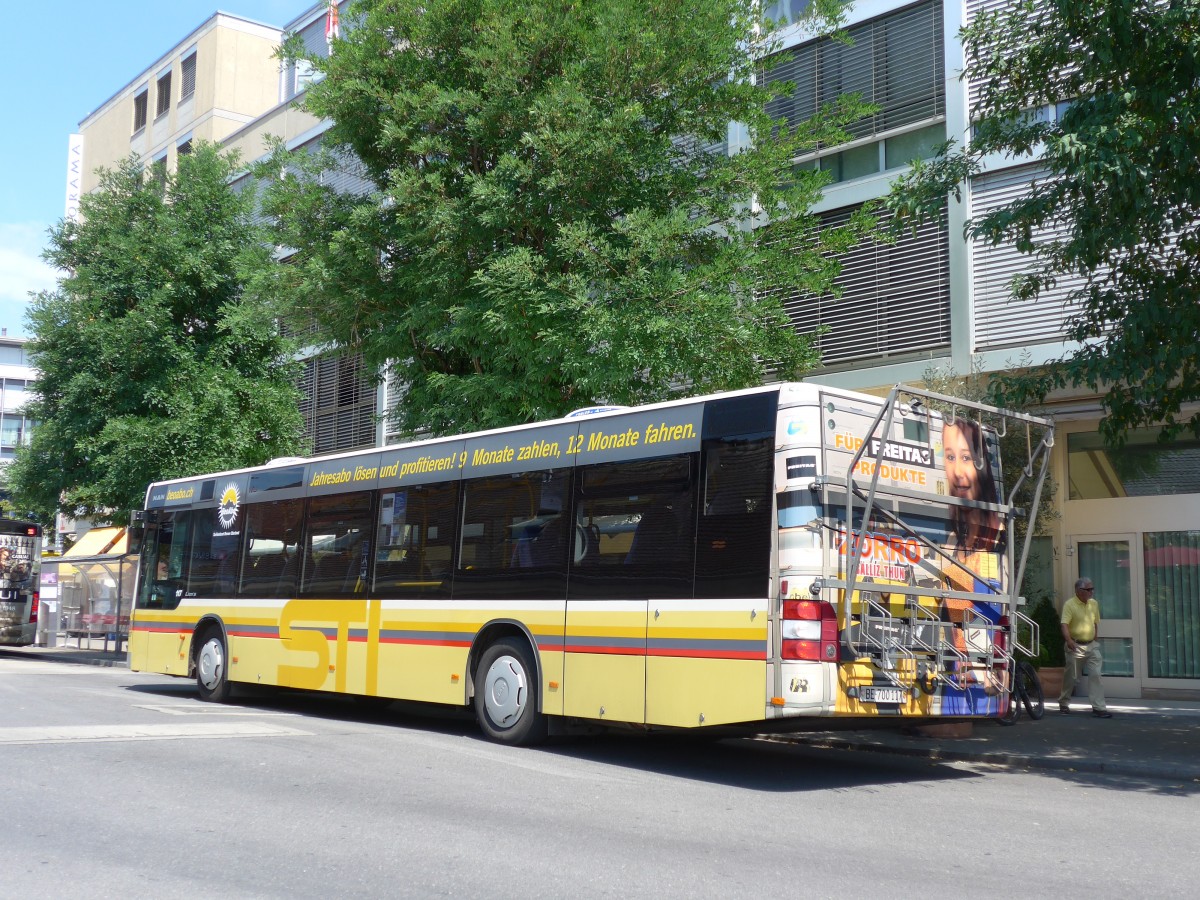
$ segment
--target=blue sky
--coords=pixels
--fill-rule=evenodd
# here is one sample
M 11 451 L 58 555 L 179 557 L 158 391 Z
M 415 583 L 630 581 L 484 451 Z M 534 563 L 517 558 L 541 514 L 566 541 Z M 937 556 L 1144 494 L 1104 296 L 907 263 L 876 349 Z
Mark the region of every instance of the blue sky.
M 4 53 L 0 54 L 0 90 L 10 129 L 0 139 L 0 165 L 5 175 L 0 183 L 0 324 L 9 336 L 29 334 L 24 317 L 29 292 L 53 288 L 56 273 L 39 259 L 49 229 L 64 213 L 68 137 L 85 117 L 218 10 L 281 27 L 312 6 L 313 0 L 161 0 L 124 0 L 115 3 L 98 0 L 43 0 L 39 3 L 11 3 Z

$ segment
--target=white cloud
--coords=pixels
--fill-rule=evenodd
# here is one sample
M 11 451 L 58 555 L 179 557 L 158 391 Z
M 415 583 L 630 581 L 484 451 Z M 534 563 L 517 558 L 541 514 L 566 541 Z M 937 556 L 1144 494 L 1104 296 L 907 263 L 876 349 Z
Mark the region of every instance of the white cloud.
M 0 223 L 0 326 L 6 328 L 8 336 L 23 335 L 28 333 L 24 320 L 30 292 L 52 289 L 56 285 L 57 271 L 39 257 L 46 241 L 47 226 L 36 223 Z

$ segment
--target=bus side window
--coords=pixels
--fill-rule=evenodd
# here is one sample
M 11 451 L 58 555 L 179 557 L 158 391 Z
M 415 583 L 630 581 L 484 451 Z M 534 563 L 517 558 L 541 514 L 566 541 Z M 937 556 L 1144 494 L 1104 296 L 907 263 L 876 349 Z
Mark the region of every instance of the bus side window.
M 561 599 L 565 598 L 568 548 L 567 531 L 560 523 L 571 480 L 570 469 L 555 469 L 473 479 L 463 482 L 463 523 L 453 589 L 454 599 L 487 599 L 500 598 Z
M 336 494 L 310 498 L 308 502 L 302 565 L 302 594 L 336 597 L 359 596 L 366 592 L 366 580 L 364 576 L 364 551 L 368 551 L 372 526 L 373 492 L 362 491 L 348 494 Z
M 291 597 L 295 590 L 295 571 L 298 553 L 297 536 L 304 509 L 304 498 L 291 499 L 247 504 L 245 510 L 246 549 L 243 561 L 239 594 L 250 597 Z
M 459 487 L 457 482 L 419 485 L 381 492 L 378 505 L 373 593 L 383 597 L 450 597 L 451 563 L 455 543 Z
M 574 552 L 569 583 L 569 599 L 648 599 L 666 597 L 691 598 L 695 548 L 696 487 L 694 453 L 655 459 L 604 463 L 577 469 L 574 505 Z
M 696 598 L 752 598 L 766 595 L 770 561 L 771 497 L 773 477 L 773 439 L 766 437 L 747 440 L 727 440 L 706 442 L 704 453 L 705 476 L 703 502 L 697 533 Z
M 190 511 L 192 536 L 186 596 L 199 597 L 229 598 L 235 596 L 240 556 L 240 527 L 231 533 L 218 524 L 218 509 L 202 509 Z

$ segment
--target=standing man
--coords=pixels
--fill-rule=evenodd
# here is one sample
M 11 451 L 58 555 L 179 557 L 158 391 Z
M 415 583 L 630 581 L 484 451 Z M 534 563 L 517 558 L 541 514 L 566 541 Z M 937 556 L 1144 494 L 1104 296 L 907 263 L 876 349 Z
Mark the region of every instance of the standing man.
M 1061 630 L 1065 642 L 1066 658 L 1063 686 L 1059 701 L 1060 713 L 1066 714 L 1070 712 L 1069 699 L 1073 691 L 1078 675 L 1078 667 L 1082 664 L 1088 676 L 1088 691 L 1093 715 L 1100 718 L 1112 718 L 1112 713 L 1107 711 L 1101 680 L 1102 657 L 1098 640 L 1098 628 L 1100 620 L 1099 606 L 1094 597 L 1094 586 L 1091 579 L 1081 578 L 1075 582 L 1075 596 L 1067 600 L 1061 614 Z

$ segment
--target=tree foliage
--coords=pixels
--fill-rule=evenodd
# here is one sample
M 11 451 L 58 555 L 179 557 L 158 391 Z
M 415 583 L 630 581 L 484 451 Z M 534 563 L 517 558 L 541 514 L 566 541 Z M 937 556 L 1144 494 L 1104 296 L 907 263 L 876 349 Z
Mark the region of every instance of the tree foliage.
M 333 122 L 323 155 L 281 154 L 259 173 L 270 182 L 265 208 L 280 222 L 279 244 L 296 249 L 291 277 L 294 312 L 316 320 L 318 333 L 339 347 L 362 351 L 374 369 L 387 365 L 406 392 L 396 420 L 407 433 L 494 426 L 552 416 L 595 402 L 636 403 L 665 399 L 675 392 L 733 388 L 759 383 L 769 368 L 791 376 L 816 362 L 812 339 L 794 332 L 776 292 L 760 288 L 784 285 L 815 295 L 831 291 L 838 264 L 832 257 L 872 229 L 874 220 L 864 212 L 842 228 L 821 230 L 809 210 L 825 180 L 820 172 L 792 172 L 792 157 L 823 142 L 844 141 L 840 126 L 861 116 L 866 108 L 849 97 L 797 128 L 782 127 L 765 113 L 764 100 L 785 87 L 756 84 L 754 55 L 770 48 L 770 37 L 749 44 L 759 25 L 758 0 L 701 0 L 691 3 L 614 0 L 355 0 L 342 20 L 345 35 L 328 58 L 308 57 L 320 76 L 303 99 L 308 110 Z M 351 165 L 376 189 L 338 193 L 327 175 Z M 724 141 L 731 122 L 745 146 L 732 156 L 706 153 L 702 147 Z M 826 0 L 812 7 L 827 25 L 840 4 Z M 287 52 L 304 55 L 296 40 Z
M 236 163 L 209 145 L 197 145 L 172 176 L 152 169 L 149 179 L 133 158 L 102 174 L 100 188 L 82 199 L 80 222 L 63 221 L 52 232 L 45 258 L 65 272 L 56 290 L 38 295 L 30 306 L 31 358 L 39 373 L 26 414 L 39 423 L 7 472 L 16 505 L 50 521 L 56 511 L 102 518 L 141 505 L 149 481 L 257 463 L 297 450 L 302 431 L 292 361 L 267 308 L 247 286 L 271 281 L 270 252 L 251 216 L 250 198 L 235 193 L 227 183 Z
M 1026 196 L 971 220 L 967 233 L 988 244 L 1011 242 L 1029 255 L 1029 269 L 1012 283 L 1016 302 L 1038 297 L 1068 276 L 1080 276 L 1084 285 L 1070 296 L 1080 310 L 1067 321 L 1064 338 L 1077 344 L 1047 366 L 999 377 L 996 392 L 1000 401 L 1019 406 L 1066 386 L 1085 386 L 1101 394 L 1106 415 L 1101 427 L 1109 442 L 1120 443 L 1126 429 L 1162 422 L 1164 439 L 1187 429 L 1200 436 L 1200 413 L 1181 413 L 1181 406 L 1200 399 L 1200 299 L 1197 295 L 1200 244 L 1200 0 L 1107 0 L 1099 4 L 1068 0 L 1020 0 L 979 16 L 962 33 L 968 63 L 964 78 L 981 80 L 973 136 L 965 150 L 952 147 L 901 181 L 890 203 L 904 216 L 928 215 L 994 155 L 1037 158 L 1047 171 Z M 1055 235 L 1051 240 L 1034 239 L 1040 232 Z

